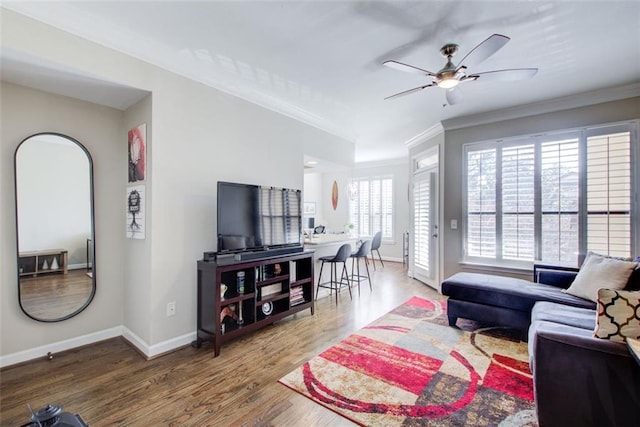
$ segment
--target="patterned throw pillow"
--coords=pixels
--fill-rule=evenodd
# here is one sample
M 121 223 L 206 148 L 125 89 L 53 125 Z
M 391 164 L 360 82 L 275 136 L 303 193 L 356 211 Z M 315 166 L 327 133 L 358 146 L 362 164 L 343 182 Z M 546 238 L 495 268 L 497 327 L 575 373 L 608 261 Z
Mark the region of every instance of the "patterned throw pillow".
M 599 289 L 598 293 L 597 310 L 597 319 L 596 328 L 594 332 L 595 337 L 624 343 L 628 337 L 640 339 L 640 291 L 631 291 L 604 289 Z

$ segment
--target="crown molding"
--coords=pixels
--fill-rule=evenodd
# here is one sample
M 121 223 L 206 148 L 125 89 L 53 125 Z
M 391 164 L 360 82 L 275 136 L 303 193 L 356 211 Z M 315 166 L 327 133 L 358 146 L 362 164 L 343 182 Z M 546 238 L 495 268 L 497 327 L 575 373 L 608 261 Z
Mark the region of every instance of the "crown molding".
M 417 134 L 404 142 L 405 146 L 410 149 L 422 143 L 427 141 L 432 138 L 443 133 L 445 129 L 440 121 L 432 126 L 425 130 Z
M 329 119 L 317 115 L 309 111 L 271 96 L 260 91 L 251 89 L 243 85 L 225 84 L 221 82 L 213 83 L 202 78 L 196 73 L 189 74 L 185 73 L 181 73 L 177 70 L 169 69 L 170 71 L 228 94 L 241 99 L 245 101 L 283 115 L 321 130 L 350 142 L 355 143 L 357 139 L 356 133 L 343 127 L 334 125 Z M 168 69 L 168 65 L 163 68 Z M 161 65 L 153 64 L 162 67 Z
M 356 162 L 353 169 L 357 170 L 369 168 L 383 167 L 388 166 L 401 166 L 408 165 L 409 161 L 408 157 L 401 157 L 399 158 L 395 158 L 383 160 L 370 161 L 360 162 Z
M 601 89 L 533 103 L 482 113 L 444 120 L 441 124 L 446 131 L 462 128 L 481 125 L 547 113 L 592 105 L 640 96 L 640 82 L 636 82 L 631 84 Z

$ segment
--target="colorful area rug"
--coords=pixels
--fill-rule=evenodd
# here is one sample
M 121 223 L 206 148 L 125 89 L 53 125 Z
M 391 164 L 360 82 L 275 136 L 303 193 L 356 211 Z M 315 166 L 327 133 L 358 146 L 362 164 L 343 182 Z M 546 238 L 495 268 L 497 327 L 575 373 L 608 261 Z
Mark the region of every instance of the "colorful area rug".
M 281 378 L 279 382 L 358 424 L 374 426 L 536 426 L 533 398 L 533 384 L 527 361 L 528 357 L 526 344 L 519 341 L 515 332 L 499 328 L 472 329 L 476 326 L 470 323 L 461 325 L 464 330 L 448 326 L 445 313 L 445 303 L 414 297 L 407 302 L 313 358 L 305 364 Z

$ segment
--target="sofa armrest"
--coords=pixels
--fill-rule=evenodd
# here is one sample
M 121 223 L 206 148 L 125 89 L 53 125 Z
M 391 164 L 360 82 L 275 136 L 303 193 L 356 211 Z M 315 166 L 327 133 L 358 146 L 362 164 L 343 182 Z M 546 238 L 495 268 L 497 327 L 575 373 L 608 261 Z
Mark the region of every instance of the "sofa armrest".
M 592 337 L 592 331 L 551 322 L 541 321 L 533 323 L 530 329 L 529 346 L 531 365 L 534 376 L 534 389 L 538 419 L 541 426 L 592 425 L 640 425 L 640 367 L 631 356 L 625 345 Z
M 559 265 L 535 263 L 533 268 L 534 278 L 534 282 L 559 287 L 565 289 L 569 287 L 574 280 L 580 268 Z

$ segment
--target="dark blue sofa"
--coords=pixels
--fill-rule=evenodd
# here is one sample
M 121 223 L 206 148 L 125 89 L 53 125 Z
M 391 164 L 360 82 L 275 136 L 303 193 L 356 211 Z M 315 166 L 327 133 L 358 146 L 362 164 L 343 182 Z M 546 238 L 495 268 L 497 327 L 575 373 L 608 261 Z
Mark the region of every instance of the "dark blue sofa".
M 597 316 L 595 310 L 572 307 L 556 303 L 540 302 L 533 307 L 532 322 L 529 332 L 529 360 L 534 382 L 534 393 L 539 426 L 640 426 L 640 366 L 630 353 L 625 344 L 593 337 Z
M 442 282 L 442 293 L 449 297 L 447 303 L 447 313 L 450 325 L 454 327 L 459 317 L 497 325 L 513 327 L 521 330 L 523 340 L 527 340 L 531 317 L 531 312 L 535 303 L 539 301 L 555 302 L 571 306 L 595 309 L 596 303 L 562 292 L 562 290 L 570 285 L 573 279 L 569 279 L 576 272 L 562 270 L 558 271 L 558 275 L 553 274 L 552 269 L 536 269 L 536 282 L 513 278 L 493 275 L 463 272 L 457 273 Z
M 450 325 L 454 325 L 459 317 L 505 326 L 518 327 L 523 333 L 523 339 L 528 340 L 530 364 L 534 382 L 534 391 L 538 421 L 541 427 L 568 426 L 640 426 L 640 367 L 624 344 L 593 337 L 596 321 L 596 303 L 563 293 L 562 289 L 569 287 L 577 273 L 577 269 L 538 265 L 534 270 L 535 282 L 485 274 L 457 273 L 442 283 L 442 294 L 449 296 L 447 305 Z M 636 269 L 629 280 L 626 290 L 640 290 L 640 269 Z

